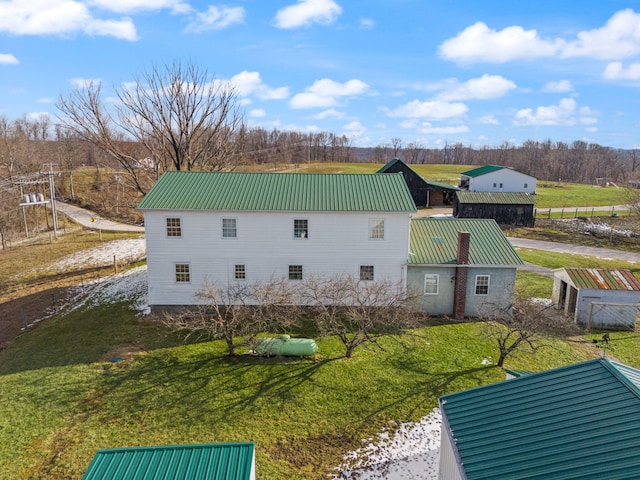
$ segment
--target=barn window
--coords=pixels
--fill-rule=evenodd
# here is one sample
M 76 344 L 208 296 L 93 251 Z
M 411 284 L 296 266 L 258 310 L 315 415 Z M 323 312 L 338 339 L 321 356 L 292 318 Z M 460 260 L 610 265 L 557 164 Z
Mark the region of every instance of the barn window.
M 294 219 L 294 238 L 308 238 L 309 233 L 308 228 L 308 220 L 304 219 Z
M 175 278 L 176 282 L 181 283 L 190 283 L 190 263 L 175 263 Z
M 528 183 L 524 183 L 524 187 L 525 189 L 528 188 Z
M 424 295 L 439 295 L 439 274 L 425 274 L 424 285 Z
M 489 291 L 490 277 L 487 275 L 477 275 L 475 282 L 475 295 L 488 295 Z
M 167 234 L 168 237 L 182 237 L 181 228 L 181 218 L 166 218 L 166 222 Z
M 242 280 L 246 279 L 246 274 L 245 265 L 243 264 L 238 264 L 236 265 L 235 266 L 235 279 L 238 280 Z
M 493 184 L 493 188 L 496 188 L 497 187 L 497 183 L 494 182 Z
M 380 240 L 384 239 L 384 220 L 374 219 L 369 219 L 369 239 Z
M 303 276 L 303 269 L 302 265 L 289 265 L 289 280 L 302 280 Z
M 222 238 L 237 238 L 237 220 L 234 218 L 222 218 Z
M 360 280 L 363 281 L 373 281 L 374 279 L 374 266 L 372 265 L 362 265 L 364 266 L 360 266 Z

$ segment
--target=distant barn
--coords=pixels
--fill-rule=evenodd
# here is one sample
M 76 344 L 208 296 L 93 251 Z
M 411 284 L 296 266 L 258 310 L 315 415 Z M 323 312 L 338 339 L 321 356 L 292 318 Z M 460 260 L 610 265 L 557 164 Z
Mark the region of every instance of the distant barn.
M 465 191 L 458 191 L 454 197 L 453 210 L 453 216 L 457 218 L 485 218 L 494 219 L 498 224 L 529 227 L 533 227 L 535 222 L 534 201 L 532 197 L 526 193 L 471 192 Z
M 419 175 L 400 159 L 394 158 L 379 170 L 377 173 L 402 173 L 414 201 L 416 207 L 428 207 L 451 206 L 452 204 L 454 195 L 458 188 L 454 186 L 426 180 Z

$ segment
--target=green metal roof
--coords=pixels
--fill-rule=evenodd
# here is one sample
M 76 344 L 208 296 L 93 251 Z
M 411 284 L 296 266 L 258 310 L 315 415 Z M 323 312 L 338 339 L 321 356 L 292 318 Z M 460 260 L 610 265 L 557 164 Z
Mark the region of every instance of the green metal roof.
M 430 265 L 449 264 L 456 265 L 458 232 L 470 232 L 469 265 L 507 265 L 516 266 L 524 263 L 496 222 L 492 219 L 423 218 L 411 220 L 409 264 L 426 264 Z
M 431 181 L 429 180 L 425 180 L 425 182 L 429 185 L 437 187 L 444 190 L 455 191 L 459 191 L 460 189 L 456 186 L 444 183 Z
M 607 269 L 585 268 L 564 268 L 576 288 L 611 290 L 619 290 L 640 291 L 640 282 L 629 269 Z
M 477 177 L 483 175 L 506 168 L 508 168 L 504 166 L 488 165 L 484 165 L 484 166 L 469 170 L 461 173 L 463 175 L 470 177 Z
M 519 205 L 534 205 L 534 200 L 530 194 L 522 192 L 480 192 L 458 191 L 456 193 L 459 203 L 464 204 L 503 204 L 510 205 L 514 204 Z
M 371 174 L 321 174 L 275 173 L 213 172 L 182 172 L 173 171 L 164 173 L 139 204 L 138 210 L 215 210 L 238 211 L 359 211 L 382 212 L 415 212 L 415 206 L 402 174 L 377 175 Z
M 443 396 L 440 401 L 444 427 L 450 432 L 467 480 L 520 480 L 597 480 L 629 480 L 638 478 L 640 470 L 640 391 L 638 383 L 640 371 L 624 365 L 604 359 L 597 359 Z
M 230 443 L 127 448 L 99 450 L 81 480 L 250 480 L 254 464 L 254 443 Z

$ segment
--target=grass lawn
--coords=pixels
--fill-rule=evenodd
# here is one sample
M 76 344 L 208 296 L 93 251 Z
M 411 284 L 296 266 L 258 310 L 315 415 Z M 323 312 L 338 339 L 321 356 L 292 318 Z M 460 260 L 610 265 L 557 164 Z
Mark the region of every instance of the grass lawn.
M 256 442 L 258 479 L 323 479 L 341 462 L 344 454 L 361 446 L 362 439 L 369 438 L 395 422 L 415 421 L 432 411 L 440 395 L 504 379 L 504 373 L 498 368 L 484 365 L 483 360 L 497 357 L 491 342 L 481 335 L 482 323 L 465 323 L 424 327 L 397 339 L 383 339 L 384 351 L 364 347 L 356 351 L 354 358 L 344 360 L 342 348 L 334 338 L 318 339 L 319 353 L 316 359 L 261 359 L 246 355 L 231 359 L 223 355 L 223 345 L 217 341 L 184 345 L 156 324 L 137 318 L 125 303 L 84 310 L 76 310 L 46 322 L 20 338 L 0 354 L 0 471 L 4 480 L 80 478 L 97 449 L 126 446 L 235 441 Z M 559 340 L 534 356 L 522 353 L 507 361 L 510 368 L 541 370 L 582 360 L 589 354 Z M 116 364 L 109 361 L 110 356 L 126 347 L 146 351 Z

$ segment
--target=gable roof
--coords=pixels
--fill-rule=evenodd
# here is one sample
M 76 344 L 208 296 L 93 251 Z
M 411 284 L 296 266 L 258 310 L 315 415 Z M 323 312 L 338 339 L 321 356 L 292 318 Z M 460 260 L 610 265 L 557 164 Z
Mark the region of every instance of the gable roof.
M 490 173 L 506 168 L 508 168 L 504 166 L 490 165 L 484 165 L 484 166 L 472 169 L 461 173 L 461 175 L 472 177 L 476 177 Z
M 394 158 L 391 160 L 376 172 L 377 173 L 385 173 L 392 168 L 396 166 L 405 168 L 406 169 L 412 170 L 407 164 L 400 159 L 398 158 Z
M 629 269 L 607 269 L 585 268 L 561 268 L 556 271 L 564 270 L 576 288 L 611 290 L 619 290 L 640 291 L 640 282 Z
M 514 205 L 534 205 L 535 203 L 531 195 L 523 192 L 481 192 L 459 191 L 456 194 L 459 203 L 466 204 L 491 204 Z
M 597 359 L 443 396 L 440 400 L 444 424 L 456 450 L 468 480 L 517 479 L 636 479 L 640 468 L 640 371 L 619 363 L 603 359 Z
M 195 172 L 172 171 L 164 173 L 139 204 L 137 209 L 144 210 L 164 209 L 177 210 L 273 211 L 336 211 L 415 212 L 415 206 L 402 174 L 377 175 L 367 174 L 320 174 L 221 172 Z
M 255 455 L 253 442 L 231 443 L 125 448 L 99 450 L 81 480 L 136 480 L 140 479 L 149 480 L 250 480 L 254 469 Z
M 493 219 L 423 218 L 411 219 L 410 229 L 409 265 L 434 265 L 447 264 L 456 265 L 458 237 L 459 232 L 470 232 L 469 265 L 492 265 L 513 266 L 520 265 L 524 263 L 498 225 Z

